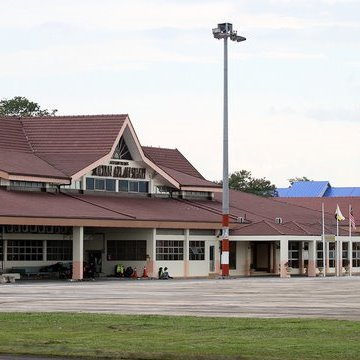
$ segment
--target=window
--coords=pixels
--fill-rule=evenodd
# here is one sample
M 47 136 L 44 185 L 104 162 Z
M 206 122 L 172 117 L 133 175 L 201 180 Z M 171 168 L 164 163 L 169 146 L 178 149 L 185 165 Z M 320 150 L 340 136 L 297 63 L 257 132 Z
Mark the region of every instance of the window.
M 86 178 L 86 189 L 89 190 L 94 190 L 94 178 Z
M 317 259 L 316 264 L 317 262 L 317 267 L 323 267 L 323 243 L 321 242 L 317 242 Z M 329 251 L 329 258 L 331 258 L 330 253 Z
M 116 181 L 115 179 L 97 178 L 86 178 L 86 189 L 89 190 L 111 191 L 116 191 Z
M 97 178 L 88 177 L 86 180 L 86 190 L 94 190 L 107 191 L 116 192 L 116 179 L 102 178 Z M 147 193 L 148 193 L 149 183 L 146 181 L 136 181 L 122 180 L 118 180 L 118 191 L 123 192 Z
M 299 254 L 300 242 L 289 241 L 288 246 L 289 246 L 288 253 L 289 266 L 293 268 L 299 268 Z
M 197 261 L 201 260 L 205 260 L 205 241 L 190 241 L 189 244 L 189 260 L 193 260 Z
M 39 261 L 43 260 L 43 240 L 8 240 L 7 245 L 7 261 Z
M 106 179 L 105 184 L 106 191 L 111 191 L 115 192 L 116 190 L 116 181 L 113 179 Z
M 107 240 L 107 258 L 110 260 L 137 260 L 142 261 L 146 260 L 146 240 L 122 240 L 124 241 L 116 240 Z
M 343 242 L 342 245 L 342 259 L 344 260 L 348 260 L 348 244 L 347 242 Z
M 329 242 L 329 267 L 334 267 L 335 269 L 336 263 L 336 246 L 335 242 Z
M 157 240 L 156 243 L 156 260 L 183 260 L 184 248 L 184 241 L 179 241 L 161 240 Z
M 10 182 L 10 186 L 13 187 L 27 187 L 36 188 L 40 188 L 44 186 L 45 186 L 45 184 L 40 182 L 36 182 L 20 181 L 15 181 L 11 180 Z
M 103 179 L 97 179 L 96 177 L 95 182 L 95 190 L 105 190 L 105 180 Z
M 129 181 L 129 192 L 139 192 L 139 183 L 136 181 Z
M 137 182 L 139 183 L 139 192 L 142 193 L 148 193 L 148 182 L 142 181 Z
M 352 266 L 355 267 L 360 267 L 360 242 L 353 242 L 352 247 L 352 252 L 353 262 Z
M 119 180 L 119 191 L 124 192 L 128 192 L 129 185 L 129 181 L 125 180 Z
M 123 180 L 119 180 L 119 191 L 124 192 L 130 192 L 143 193 L 147 193 L 148 191 L 148 182 L 146 181 L 133 181 Z
M 72 241 L 70 240 L 58 240 L 54 241 L 48 240 L 47 243 L 47 260 L 54 260 L 61 261 L 72 260 Z

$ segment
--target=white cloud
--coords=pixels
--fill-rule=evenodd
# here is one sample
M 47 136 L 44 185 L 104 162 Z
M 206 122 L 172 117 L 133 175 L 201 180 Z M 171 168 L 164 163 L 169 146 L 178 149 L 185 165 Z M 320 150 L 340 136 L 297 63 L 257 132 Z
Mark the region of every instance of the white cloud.
M 117 41 L 75 46 L 74 45 L 45 48 L 37 50 L 22 50 L 5 53 L 0 56 L 0 75 L 16 75 L 36 73 L 40 73 L 43 75 L 54 73 L 58 74 L 79 72 L 96 71 L 114 71 L 135 70 L 144 69 L 149 63 L 168 63 L 175 62 L 179 63 L 208 64 L 214 63 L 218 60 L 205 55 L 190 54 L 188 55 L 180 52 L 176 52 L 176 49 L 161 49 L 147 40 L 134 42 L 125 40 L 123 41 Z
M 39 24 L 53 22 L 75 24 L 80 27 L 117 29 L 131 32 L 136 31 L 157 28 L 169 28 L 174 27 L 182 29 L 204 26 L 209 26 L 209 18 L 218 19 L 232 11 L 232 2 L 217 1 L 204 3 L 200 2 L 191 3 L 187 2 L 177 2 L 161 0 L 139 0 L 135 1 L 121 0 L 76 0 L 38 0 L 26 1 L 15 0 L 0 3 L 0 22 L 2 26 L 8 26 L 27 27 Z
M 360 107 L 354 108 L 336 108 L 330 107 L 325 109 L 321 108 L 312 109 L 308 111 L 308 116 L 314 119 L 319 120 L 323 122 L 337 122 L 345 126 L 344 122 L 356 122 L 360 125 Z

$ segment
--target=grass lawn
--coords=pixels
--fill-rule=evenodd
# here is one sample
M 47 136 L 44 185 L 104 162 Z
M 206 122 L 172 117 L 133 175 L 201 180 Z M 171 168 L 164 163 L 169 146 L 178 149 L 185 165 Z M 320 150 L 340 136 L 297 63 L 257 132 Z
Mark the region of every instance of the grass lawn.
M 71 357 L 89 359 L 93 358 L 126 359 L 268 359 L 304 360 L 309 359 L 345 359 L 360 359 L 360 322 L 327 320 L 281 319 L 208 318 L 196 317 L 142 316 L 130 316 L 76 313 L 0 313 L 0 354 L 21 354 Z

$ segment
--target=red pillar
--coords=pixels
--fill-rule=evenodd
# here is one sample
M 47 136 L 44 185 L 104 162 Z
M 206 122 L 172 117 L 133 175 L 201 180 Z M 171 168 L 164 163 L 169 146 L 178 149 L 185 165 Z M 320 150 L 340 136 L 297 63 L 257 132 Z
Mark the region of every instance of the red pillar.
M 221 258 L 222 270 L 222 276 L 229 276 L 229 215 L 227 214 L 223 214 L 222 223 L 222 237 L 223 235 L 222 244 L 222 254 Z

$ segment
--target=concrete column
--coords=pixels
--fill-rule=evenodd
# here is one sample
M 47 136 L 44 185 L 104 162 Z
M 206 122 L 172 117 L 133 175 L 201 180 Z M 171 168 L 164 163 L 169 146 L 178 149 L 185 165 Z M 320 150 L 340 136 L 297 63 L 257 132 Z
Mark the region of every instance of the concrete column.
M 184 261 L 183 259 L 184 266 L 184 276 L 185 278 L 189 277 L 189 235 L 190 237 L 189 233 L 190 233 L 189 229 L 185 229 L 184 246 Z
M 81 190 L 86 190 L 86 178 L 84 175 L 81 179 Z
M 314 241 L 309 241 L 308 250 L 309 255 L 308 262 L 308 277 L 315 277 L 316 275 L 316 256 L 317 252 L 316 245 L 316 241 L 312 240 Z
M 340 271 L 340 259 L 339 242 L 339 238 L 337 235 L 335 238 L 335 276 L 340 276 L 341 272 Z
M 6 267 L 7 255 L 7 240 L 5 239 L 3 239 L 3 261 L 1 270 L 6 271 Z
M 251 250 L 250 243 L 249 241 L 245 243 L 243 243 L 243 247 L 245 256 L 245 264 L 244 275 L 249 276 L 250 276 L 251 255 Z
M 46 261 L 47 259 L 47 240 L 43 240 L 43 261 Z
M 329 246 L 330 246 L 329 242 L 326 242 L 326 247 L 325 245 L 326 251 L 326 256 L 325 254 L 326 262 L 326 274 L 329 274 L 330 270 L 330 266 L 329 251 Z
M 270 273 L 274 273 L 274 259 L 275 261 L 274 250 L 275 246 L 274 242 L 271 242 L 270 245 L 270 251 L 269 249 L 270 255 Z
M 299 243 L 299 268 L 300 274 L 304 274 L 305 273 L 304 258 L 304 242 L 302 241 L 300 242 Z
M 75 227 L 74 225 L 73 230 L 73 272 L 72 279 L 75 280 L 82 280 L 83 278 L 83 256 L 84 234 L 84 228 L 82 227 Z
M 288 263 L 288 239 L 283 239 L 281 240 L 280 241 L 280 276 L 281 278 L 285 278 L 288 277 L 286 263 Z
M 218 240 L 215 243 L 215 273 L 221 273 L 220 264 L 220 256 L 221 258 L 220 251 L 220 247 L 221 245 L 220 240 L 216 239 Z
M 274 243 L 273 252 L 273 273 L 275 274 L 279 274 L 280 272 L 280 266 L 278 252 L 279 246 L 280 246 L 278 242 L 276 242 Z
M 150 238 L 147 242 L 147 253 L 146 266 L 149 278 L 150 277 L 157 277 L 156 253 L 156 228 L 153 228 L 151 232 Z

